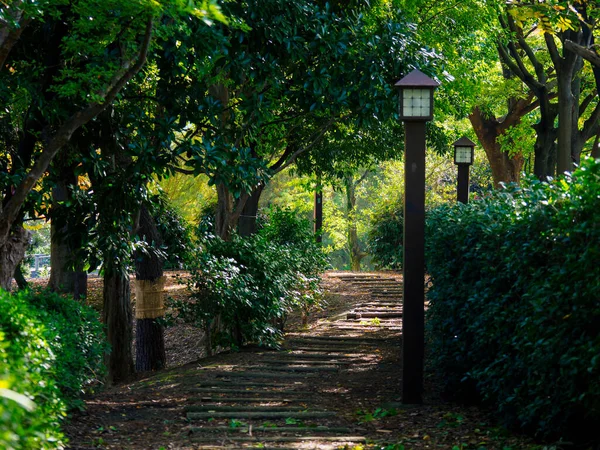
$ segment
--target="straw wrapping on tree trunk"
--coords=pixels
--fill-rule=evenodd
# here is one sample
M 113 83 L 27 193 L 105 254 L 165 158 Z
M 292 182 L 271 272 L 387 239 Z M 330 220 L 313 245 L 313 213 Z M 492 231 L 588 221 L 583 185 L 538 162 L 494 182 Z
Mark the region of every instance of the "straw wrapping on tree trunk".
M 162 276 L 154 281 L 144 280 L 135 280 L 136 303 L 135 318 L 138 319 L 152 319 L 164 316 L 164 288 L 166 277 Z

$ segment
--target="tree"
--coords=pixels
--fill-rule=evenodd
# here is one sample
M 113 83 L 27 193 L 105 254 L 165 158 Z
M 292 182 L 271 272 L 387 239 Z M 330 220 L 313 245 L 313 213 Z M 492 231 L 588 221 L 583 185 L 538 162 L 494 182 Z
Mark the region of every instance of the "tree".
M 20 224 L 22 208 L 28 195 L 44 174 L 55 156 L 69 141 L 74 132 L 100 114 L 116 97 L 121 90 L 141 68 L 145 62 L 153 31 L 154 16 L 159 12 L 156 3 L 150 1 L 132 3 L 119 1 L 104 3 L 100 9 L 95 2 L 82 0 L 70 5 L 50 1 L 37 5 L 16 0 L 0 12 L 0 47 L 2 88 L 0 92 L 0 103 L 4 107 L 0 119 L 20 137 L 17 148 L 5 148 L 2 152 L 5 166 L 11 175 L 10 179 L 3 180 L 3 196 L 0 214 L 0 287 L 8 290 L 15 268 L 23 258 L 28 236 Z M 31 99 L 28 105 L 22 103 L 22 94 Z M 41 40 L 43 45 L 36 45 Z
M 341 11 L 302 0 L 291 2 L 271 0 L 243 4 L 232 2 L 224 5 L 225 13 L 238 25 L 223 33 L 215 55 L 202 61 L 188 61 L 182 56 L 176 57 L 185 65 L 168 81 L 171 87 L 185 91 L 170 111 L 183 128 L 186 122 L 193 123 L 182 136 L 181 143 L 189 173 L 206 173 L 216 187 L 219 201 L 216 222 L 217 235 L 226 238 L 235 227 L 240 217 L 255 218 L 260 195 L 269 178 L 289 167 L 301 154 L 311 152 L 336 123 L 354 124 L 359 128 L 368 122 L 384 120 L 395 113 L 397 102 L 392 86 L 411 63 L 422 62 L 428 58 L 413 42 L 410 29 L 389 10 L 366 7 Z M 194 32 L 173 51 L 183 55 L 205 42 L 205 38 Z M 251 219 L 242 223 L 242 228 L 253 227 Z

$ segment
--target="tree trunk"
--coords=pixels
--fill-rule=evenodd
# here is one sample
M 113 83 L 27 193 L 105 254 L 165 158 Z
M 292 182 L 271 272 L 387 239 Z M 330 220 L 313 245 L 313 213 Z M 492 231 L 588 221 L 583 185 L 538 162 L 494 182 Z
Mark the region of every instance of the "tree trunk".
M 23 259 L 28 245 L 29 245 L 30 233 L 21 227 L 12 230 L 2 246 L 0 248 L 0 288 L 9 292 L 11 286 L 12 279 L 16 269 Z
M 524 164 L 524 159 L 522 155 L 518 154 L 511 156 L 506 152 L 503 151 L 497 140 L 499 136 L 503 134 L 508 127 L 517 123 L 521 118 L 512 122 L 500 121 L 493 117 L 485 117 L 481 110 L 476 106 L 469 116 L 469 119 L 478 138 L 485 152 L 491 167 L 493 179 L 495 187 L 499 186 L 501 182 L 507 183 L 512 182 L 519 183 L 522 169 Z
M 238 227 L 238 232 L 240 236 L 245 237 L 251 236 L 257 232 L 257 220 L 258 208 L 260 197 L 264 189 L 264 185 L 260 183 L 252 192 L 249 196 L 242 210 L 242 212 L 239 218 Z
M 14 278 L 17 284 L 19 290 L 24 290 L 28 288 L 29 286 L 27 281 L 26 280 L 22 271 L 22 264 L 20 264 L 15 268 Z
M 534 146 L 534 174 L 539 180 L 544 181 L 555 175 L 556 155 L 556 130 L 553 125 L 556 114 L 544 121 L 543 114 L 539 123 L 533 126 L 536 133 L 536 140 Z
M 355 191 L 356 187 L 352 175 L 346 175 L 344 179 L 346 194 L 346 214 L 348 249 L 350 258 L 351 268 L 352 271 L 360 271 L 361 261 L 367 254 L 360 250 L 360 245 L 358 237 L 356 219 L 356 198 Z
M 107 338 L 112 350 L 107 356 L 108 384 L 130 381 L 134 374 L 134 368 L 132 354 L 132 311 L 130 297 L 130 284 L 128 275 L 113 267 L 110 258 L 105 268 L 104 285 L 104 293 L 103 319 L 107 332 Z
M 53 203 L 51 210 L 51 271 L 48 288 L 55 292 L 72 294 L 76 300 L 87 296 L 87 274 L 83 269 L 83 262 L 73 261 L 77 249 L 73 248 L 72 240 L 68 239 L 69 227 L 73 222 L 65 218 L 57 219 L 60 214 L 68 214 L 68 211 L 59 203 L 68 201 L 70 197 L 68 185 L 74 185 L 77 181 L 71 168 L 62 169 L 60 175 L 62 179 L 56 181 L 52 191 Z M 76 270 L 71 269 L 74 265 Z
M 160 316 L 149 318 L 141 318 L 136 310 L 136 352 L 135 367 L 138 372 L 158 370 L 163 369 L 166 365 L 166 358 L 163 327 L 157 322 L 158 318 L 164 316 L 164 312 Z M 163 260 L 152 249 L 148 252 L 137 252 L 135 259 L 136 273 L 136 280 L 143 281 L 155 282 L 163 277 Z M 140 213 L 140 219 L 138 231 L 138 236 L 154 249 L 158 249 L 162 243 L 161 237 L 154 221 L 147 208 L 143 206 Z M 135 291 L 139 292 L 139 287 Z
M 225 240 L 229 240 L 231 235 L 231 217 L 233 200 L 228 188 L 222 183 L 217 184 L 217 209 L 215 217 L 215 234 Z

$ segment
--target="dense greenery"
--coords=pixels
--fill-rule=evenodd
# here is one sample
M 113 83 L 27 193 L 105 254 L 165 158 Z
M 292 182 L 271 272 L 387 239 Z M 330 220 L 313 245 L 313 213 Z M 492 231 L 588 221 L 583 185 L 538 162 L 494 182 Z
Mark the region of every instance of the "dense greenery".
M 211 235 L 205 235 L 204 246 L 196 255 L 191 284 L 195 303 L 177 302 L 175 306 L 183 319 L 212 330 L 212 345 L 238 346 L 248 342 L 256 342 L 267 345 L 275 345 L 281 335 L 281 328 L 288 313 L 297 308 L 307 308 L 318 299 L 320 274 L 325 269 L 325 260 L 319 246 L 315 243 L 308 222 L 297 219 L 289 210 L 273 209 L 268 220 L 257 234 L 244 239 L 234 235 L 230 242 Z M 213 325 L 215 321 L 219 322 L 218 326 Z
M 42 293 L 25 292 L 11 295 L 0 290 L 0 388 L 8 387 L 13 392 L 5 398 L 0 398 L 0 447 L 35 450 L 56 448 L 60 446 L 63 439 L 60 423 L 68 407 L 79 406 L 78 398 L 85 386 L 104 374 L 102 359 L 105 347 L 101 326 L 95 313 L 90 309 L 70 299 L 46 292 Z
M 576 440 L 597 439 L 593 426 L 600 421 L 600 306 L 600 280 L 598 273 L 600 230 L 600 162 L 586 161 L 571 177 L 548 184 L 532 181 L 526 188 L 510 187 L 467 205 L 442 206 L 430 212 L 428 220 L 427 263 L 432 282 L 429 292 L 429 330 L 435 367 L 444 375 L 448 392 L 466 398 L 476 395 L 493 405 L 505 422 L 544 437 L 565 437 Z
M 403 257 L 403 228 L 404 224 L 403 215 L 403 205 L 400 201 L 395 203 L 387 203 L 383 205 L 374 213 L 368 236 L 368 243 L 369 249 L 372 254 L 374 264 L 379 268 L 393 269 L 396 270 L 401 269 Z

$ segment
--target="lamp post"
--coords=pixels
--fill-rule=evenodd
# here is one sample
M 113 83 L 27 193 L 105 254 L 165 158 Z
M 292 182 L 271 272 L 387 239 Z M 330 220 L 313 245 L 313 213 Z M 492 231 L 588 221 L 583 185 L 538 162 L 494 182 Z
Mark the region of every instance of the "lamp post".
M 403 373 L 402 378 L 403 404 L 422 404 L 424 348 L 424 287 L 425 265 L 424 257 L 425 205 L 425 168 L 426 122 L 433 119 L 433 92 L 440 84 L 416 69 L 394 84 L 400 91 L 400 118 L 405 124 L 405 187 L 404 210 L 403 263 L 403 316 L 402 320 L 403 344 Z
M 470 165 L 472 165 L 474 160 L 474 151 L 475 143 L 466 137 L 462 137 L 453 144 L 454 148 L 454 163 L 458 166 L 457 187 L 457 201 L 466 204 L 468 203 L 469 193 L 469 175 Z

